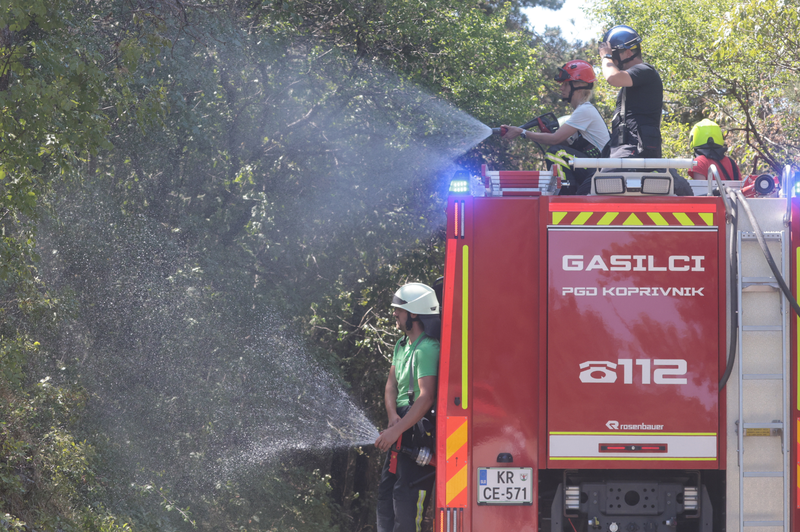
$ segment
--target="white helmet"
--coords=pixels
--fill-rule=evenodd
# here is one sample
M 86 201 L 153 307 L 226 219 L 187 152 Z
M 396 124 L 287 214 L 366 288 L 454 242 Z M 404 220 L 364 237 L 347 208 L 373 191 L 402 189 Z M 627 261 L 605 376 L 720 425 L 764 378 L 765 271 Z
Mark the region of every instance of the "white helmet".
M 413 314 L 422 315 L 430 315 L 439 313 L 439 302 L 433 289 L 425 284 L 419 283 L 408 283 L 396 291 L 392 301 L 391 306 L 403 309 Z

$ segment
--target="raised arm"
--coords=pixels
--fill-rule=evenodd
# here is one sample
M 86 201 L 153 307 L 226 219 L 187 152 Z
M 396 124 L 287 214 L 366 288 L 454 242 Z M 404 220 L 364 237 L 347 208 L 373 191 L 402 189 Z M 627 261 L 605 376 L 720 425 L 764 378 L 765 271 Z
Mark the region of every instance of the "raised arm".
M 611 58 L 605 57 L 613 52 L 608 42 L 604 42 L 599 44 L 599 50 L 602 60 L 602 71 L 603 75 L 609 84 L 615 87 L 628 87 L 633 86 L 633 81 L 629 73 L 619 69 Z

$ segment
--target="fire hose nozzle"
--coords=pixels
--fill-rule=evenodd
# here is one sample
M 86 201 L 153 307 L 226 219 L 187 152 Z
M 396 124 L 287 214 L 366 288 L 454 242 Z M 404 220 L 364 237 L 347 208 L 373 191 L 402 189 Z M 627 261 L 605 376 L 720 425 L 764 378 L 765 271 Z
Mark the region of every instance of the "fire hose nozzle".
M 430 449 L 426 447 L 418 448 L 414 448 L 402 447 L 401 450 L 404 454 L 406 454 L 416 461 L 419 466 L 427 466 L 431 461 L 433 454 Z
M 492 128 L 492 133 L 498 135 L 503 136 L 507 133 L 508 129 L 503 127 L 498 127 L 496 128 Z

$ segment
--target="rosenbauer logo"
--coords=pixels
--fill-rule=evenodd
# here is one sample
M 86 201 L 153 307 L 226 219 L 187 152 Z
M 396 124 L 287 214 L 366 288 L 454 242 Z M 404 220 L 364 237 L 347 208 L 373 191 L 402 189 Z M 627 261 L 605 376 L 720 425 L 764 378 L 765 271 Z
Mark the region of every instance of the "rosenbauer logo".
M 635 379 L 641 384 L 672 385 L 683 385 L 687 384 L 686 376 L 688 369 L 687 361 L 682 359 L 618 359 L 616 363 L 608 361 L 587 361 L 579 364 L 580 373 L 579 378 L 582 383 L 616 383 L 618 379 L 619 368 L 622 367 L 623 384 L 633 384 Z
M 610 420 L 606 423 L 606 427 L 611 430 L 663 430 L 664 425 L 654 424 L 647 424 L 643 423 L 639 424 L 621 424 L 617 421 L 613 420 Z

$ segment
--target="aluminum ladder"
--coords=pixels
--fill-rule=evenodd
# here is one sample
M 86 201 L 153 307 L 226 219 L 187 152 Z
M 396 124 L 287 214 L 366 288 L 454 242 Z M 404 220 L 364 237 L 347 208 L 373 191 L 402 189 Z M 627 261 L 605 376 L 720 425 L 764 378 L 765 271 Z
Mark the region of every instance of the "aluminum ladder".
M 737 236 L 739 314 L 738 319 L 738 352 L 734 375 L 739 375 L 735 383 L 730 379 L 728 385 L 728 487 L 727 530 L 737 529 L 741 532 L 789 532 L 790 446 L 789 394 L 790 388 L 789 357 L 789 321 L 792 310 L 771 271 L 743 208 L 739 206 Z M 790 272 L 789 253 L 789 230 L 783 223 L 783 199 L 747 200 L 757 219 L 774 260 L 786 281 Z M 731 503 L 737 500 L 738 510 Z

